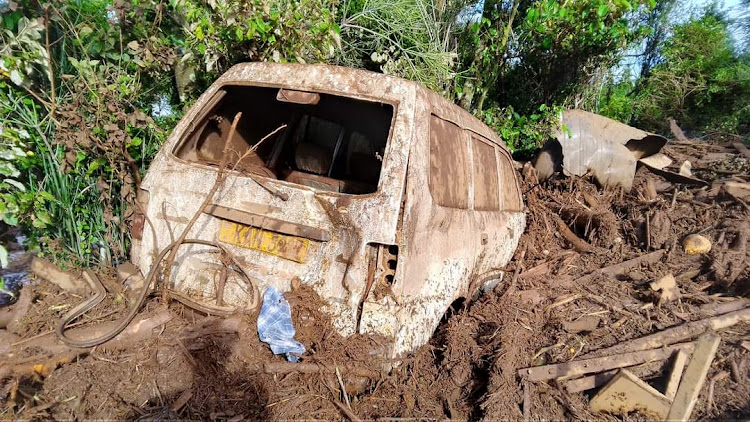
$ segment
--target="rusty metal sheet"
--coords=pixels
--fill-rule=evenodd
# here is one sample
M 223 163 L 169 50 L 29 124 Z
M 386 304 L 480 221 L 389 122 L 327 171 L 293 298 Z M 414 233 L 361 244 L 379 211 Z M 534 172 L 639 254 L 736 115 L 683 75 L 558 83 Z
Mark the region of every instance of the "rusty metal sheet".
M 581 175 L 592 174 L 600 184 L 610 186 L 620 186 L 629 190 L 632 186 L 637 160 L 658 153 L 668 140 L 664 137 L 643 131 L 596 114 L 580 110 L 566 110 L 562 115 L 560 127 L 556 133 L 556 140 L 561 148 L 555 150 L 552 146 L 548 146 L 538 160 L 540 175 L 549 175 L 560 164 L 565 175 Z

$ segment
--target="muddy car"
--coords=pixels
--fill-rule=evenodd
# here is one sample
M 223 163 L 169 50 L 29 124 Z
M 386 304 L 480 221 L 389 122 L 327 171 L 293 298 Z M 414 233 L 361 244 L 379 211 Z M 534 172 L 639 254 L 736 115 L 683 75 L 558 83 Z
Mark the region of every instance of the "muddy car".
M 166 286 L 178 296 L 219 310 L 250 311 L 259 308 L 259 297 L 269 284 L 287 292 L 296 283 L 311 286 L 322 298 L 338 332 L 345 336 L 357 333 L 381 334 L 392 341 L 386 354 L 394 356 L 425 344 L 452 303 L 471 297 L 484 286 L 502 279 L 502 267 L 510 260 L 525 226 L 522 197 L 508 151 L 496 134 L 465 111 L 419 84 L 381 74 L 333 66 L 250 63 L 236 65 L 219 78 L 185 115 L 154 160 L 138 194 L 140 212 L 133 230 L 133 261 L 146 274 L 161 251 L 175 240 L 197 212 L 199 216 L 187 237 L 220 243 L 234 258 L 230 266 L 211 245 L 182 245 Z M 226 176 L 208 205 L 202 206 L 217 177 L 222 162 Z M 241 111 L 235 130 L 231 126 Z

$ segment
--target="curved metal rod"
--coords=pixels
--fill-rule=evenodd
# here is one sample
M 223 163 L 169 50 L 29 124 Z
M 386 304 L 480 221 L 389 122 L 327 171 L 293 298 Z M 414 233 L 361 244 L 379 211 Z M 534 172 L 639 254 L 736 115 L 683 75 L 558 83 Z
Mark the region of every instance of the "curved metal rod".
M 139 294 L 135 304 L 112 330 L 96 338 L 83 340 L 73 339 L 65 335 L 65 329 L 68 324 L 97 306 L 106 297 L 106 291 L 98 278 L 89 270 L 84 271 L 84 275 L 92 285 L 96 293 L 88 300 L 77 306 L 62 317 L 56 328 L 56 337 L 70 347 L 87 348 L 94 347 L 110 340 L 116 336 L 128 326 L 142 306 L 148 294 L 149 287 L 159 272 L 159 266 L 166 256 L 179 242 L 175 241 L 161 251 L 154 262 L 151 269 L 145 279 L 143 289 Z M 239 273 L 246 279 L 253 292 L 253 301 L 247 309 L 254 309 L 259 305 L 260 295 L 258 283 L 249 276 L 239 264 L 233 255 L 222 245 L 214 242 L 197 239 L 186 239 L 179 244 L 196 244 L 214 247 L 220 249 L 229 256 L 235 266 L 239 269 Z M 180 294 L 176 299 L 187 306 L 209 314 L 228 315 L 233 312 L 227 309 L 199 304 Z

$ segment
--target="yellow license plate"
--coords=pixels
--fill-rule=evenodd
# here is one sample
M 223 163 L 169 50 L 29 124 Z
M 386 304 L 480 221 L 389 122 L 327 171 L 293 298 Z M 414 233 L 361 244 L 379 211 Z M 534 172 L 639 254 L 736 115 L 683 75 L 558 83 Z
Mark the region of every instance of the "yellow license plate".
M 219 234 L 219 241 L 249 249 L 255 250 L 304 264 L 306 260 L 310 242 L 309 239 L 286 235 L 224 220 L 222 219 Z

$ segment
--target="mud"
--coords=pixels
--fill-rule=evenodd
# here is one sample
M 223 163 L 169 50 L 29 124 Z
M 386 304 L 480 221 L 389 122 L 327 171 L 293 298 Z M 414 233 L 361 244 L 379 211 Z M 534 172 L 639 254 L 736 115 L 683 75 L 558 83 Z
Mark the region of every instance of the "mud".
M 738 201 L 711 192 L 711 188 L 676 187 L 642 168 L 637 171 L 632 192 L 605 189 L 584 178 L 553 179 L 540 184 L 529 168 L 522 173 L 529 221 L 515 258 L 506 269 L 505 282 L 470 303 L 455 303 L 428 344 L 396 363 L 377 357 L 385 339 L 368 336 L 341 337 L 320 309 L 323 303 L 311 289 L 299 285 L 288 295 L 299 340 L 308 348 L 300 364 L 324 369 L 311 371 L 293 370 L 258 340 L 254 315 L 244 315 L 237 331 L 219 330 L 217 321 L 172 302 L 168 307 L 175 316 L 153 339 L 123 350 L 97 349 L 43 378 L 38 375 L 0 382 L 0 395 L 6 403 L 3 417 L 19 419 L 157 419 L 180 418 L 208 420 L 363 419 L 399 418 L 516 420 L 524 418 L 524 400 L 530 420 L 621 419 L 588 411 L 589 392 L 570 394 L 554 382 L 525 384 L 517 375 L 518 368 L 568 361 L 593 351 L 690 321 L 708 317 L 713 308 L 738 297 L 750 297 L 750 275 L 747 244 L 749 211 Z M 707 378 L 713 381 L 713 397 L 709 400 L 709 382 L 703 387 L 692 419 L 730 419 L 750 416 L 750 386 L 746 380 L 750 366 L 750 351 L 741 346 L 750 336 L 750 324 L 744 323 L 720 332 L 722 341 Z M 686 157 L 702 164 L 699 176 L 710 182 L 731 177 L 747 181 L 748 162 L 720 144 L 668 145 L 665 152 L 679 165 Z M 41 281 L 31 287 L 36 298 L 17 335 L 22 339 L 46 333 L 61 315 L 58 307 L 83 301 Z M 663 248 L 667 249 L 662 260 L 613 277 L 599 276 L 583 284 L 575 281 L 584 274 Z M 669 273 L 676 277 L 682 298 L 663 304 L 648 284 Z M 671 368 L 662 361 L 630 368 L 637 375 L 660 390 Z M 701 233 L 714 243 L 710 254 L 689 256 L 682 251 L 681 240 L 690 233 Z M 570 230 L 593 247 L 590 253 L 577 253 L 558 231 L 550 213 L 559 214 Z M 113 298 L 90 315 L 111 320 L 121 314 Z M 593 317 L 600 319 L 595 328 L 586 331 L 566 330 L 570 323 Z M 166 306 L 154 296 L 142 312 L 149 313 Z M 656 197 L 646 198 L 642 193 L 649 182 L 655 187 Z M 718 151 L 717 160 L 698 161 L 708 153 Z M 646 419 L 640 414 L 631 414 L 623 419 Z M 740 170 L 727 176 L 725 169 Z

